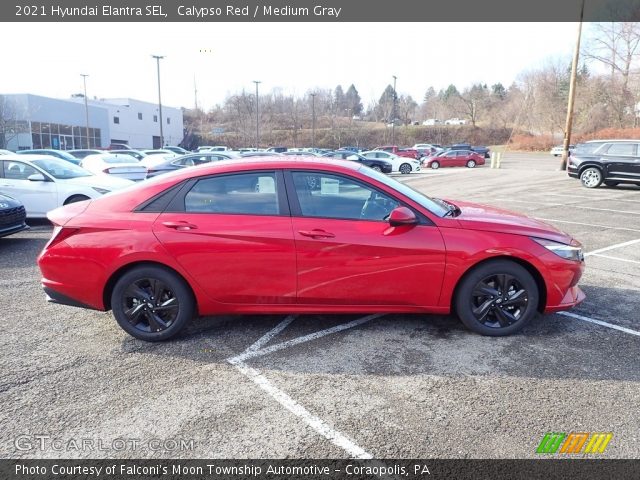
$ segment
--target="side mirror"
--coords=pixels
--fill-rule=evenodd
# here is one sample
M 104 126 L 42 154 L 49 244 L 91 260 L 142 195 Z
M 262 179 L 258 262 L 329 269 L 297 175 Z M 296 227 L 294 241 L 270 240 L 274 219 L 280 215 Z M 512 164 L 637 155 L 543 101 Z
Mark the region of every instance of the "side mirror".
M 36 173 L 29 176 L 28 175 L 28 180 L 31 181 L 46 181 L 45 177 L 40 173 Z
M 418 223 L 418 220 L 413 211 L 406 207 L 398 207 L 391 212 L 389 216 L 389 222 L 390 226 L 395 227 L 405 225 L 413 225 Z

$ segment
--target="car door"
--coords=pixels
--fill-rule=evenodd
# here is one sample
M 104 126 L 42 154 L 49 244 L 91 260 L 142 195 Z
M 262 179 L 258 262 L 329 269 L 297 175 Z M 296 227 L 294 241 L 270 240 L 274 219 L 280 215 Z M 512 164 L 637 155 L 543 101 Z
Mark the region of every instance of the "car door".
M 230 304 L 280 304 L 295 303 L 296 285 L 295 249 L 290 216 L 281 171 L 253 171 L 245 173 L 223 174 L 193 179 L 186 185 L 154 223 L 153 231 L 165 248 L 208 294 L 215 301 Z
M 637 144 L 632 142 L 616 142 L 609 145 L 603 150 L 601 157 L 606 174 L 604 178 L 633 179 L 640 180 L 640 174 L 637 170 L 640 166 L 637 160 L 638 159 Z
M 25 162 L 10 160 L 2 160 L 3 167 L 2 170 L 3 176 L 0 180 L 0 189 L 22 202 L 29 216 L 45 217 L 47 212 L 59 206 L 57 184 L 47 175 Z M 35 174 L 41 174 L 44 180 L 40 181 L 29 180 L 29 177 Z
M 445 252 L 443 240 L 437 227 L 423 217 L 422 224 L 391 228 L 385 218 L 394 208 L 401 205 L 400 201 L 363 181 L 341 175 L 326 172 L 294 171 L 286 172 L 288 194 L 292 211 L 293 230 L 297 255 L 297 302 L 306 305 L 397 306 L 404 305 L 436 306 L 438 302 L 445 265 Z
M 452 167 L 457 166 L 458 151 L 454 150 L 450 151 L 448 151 L 442 158 L 442 162 L 441 166 L 446 167 Z

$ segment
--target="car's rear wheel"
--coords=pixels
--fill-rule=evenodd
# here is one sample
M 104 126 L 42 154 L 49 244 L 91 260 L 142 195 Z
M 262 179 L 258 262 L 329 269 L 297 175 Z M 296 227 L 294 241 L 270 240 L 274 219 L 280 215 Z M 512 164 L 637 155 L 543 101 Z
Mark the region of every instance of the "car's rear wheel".
M 474 168 L 476 166 L 476 162 L 473 160 L 469 160 L 466 165 L 469 168 Z
M 602 171 L 596 167 L 588 167 L 580 174 L 580 178 L 582 185 L 588 188 L 596 188 L 600 186 L 603 182 L 603 178 Z
M 132 269 L 119 278 L 114 287 L 111 298 L 111 306 L 116 320 L 122 329 L 137 339 L 152 342 L 166 340 L 176 335 L 195 314 L 195 301 L 188 285 L 176 274 L 161 267 L 145 266 Z
M 412 170 L 411 166 L 407 163 L 402 163 L 399 169 L 400 173 L 405 174 L 410 174 Z
M 376 165 L 372 166 L 371 168 L 374 170 L 378 172 L 381 172 L 382 171 L 380 167 Z
M 433 169 L 438 169 L 440 166 L 439 162 L 437 161 L 433 161 L 430 166 Z
M 455 307 L 458 316 L 464 325 L 472 331 L 489 336 L 502 336 L 514 333 L 523 328 L 536 314 L 539 296 L 538 287 L 533 277 L 524 267 L 508 260 L 494 260 L 479 266 L 464 277 L 456 292 Z
M 74 203 L 82 201 L 89 200 L 90 198 L 84 195 L 74 195 L 65 200 L 64 205 L 68 205 Z
M 619 185 L 619 182 L 613 181 L 604 181 L 605 186 L 614 187 Z

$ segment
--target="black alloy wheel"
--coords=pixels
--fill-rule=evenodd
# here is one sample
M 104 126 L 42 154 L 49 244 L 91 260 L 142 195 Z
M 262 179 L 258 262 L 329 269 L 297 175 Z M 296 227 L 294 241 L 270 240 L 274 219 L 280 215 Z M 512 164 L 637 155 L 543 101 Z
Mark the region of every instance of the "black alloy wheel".
M 536 314 L 539 295 L 537 284 L 530 273 L 523 267 L 509 260 L 495 260 L 480 266 L 465 277 L 458 288 L 455 303 L 457 313 L 463 323 L 472 330 L 483 335 L 498 336 L 511 334 L 519 330 Z
M 407 163 L 402 163 L 399 169 L 400 173 L 405 174 L 410 174 L 412 170 L 411 166 Z
M 177 334 L 193 316 L 195 311 L 195 302 L 189 288 L 179 276 L 172 272 L 159 267 L 139 267 L 128 272 L 119 279 L 113 290 L 111 304 L 115 318 L 120 326 L 128 333 L 136 338 L 147 341 L 158 341 L 167 339 Z

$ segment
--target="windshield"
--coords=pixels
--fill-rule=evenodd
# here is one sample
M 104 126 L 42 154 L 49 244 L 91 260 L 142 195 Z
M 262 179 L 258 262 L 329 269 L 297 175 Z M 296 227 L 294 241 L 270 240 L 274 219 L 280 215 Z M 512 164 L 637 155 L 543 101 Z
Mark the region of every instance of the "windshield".
M 76 165 L 64 160 L 50 158 L 44 159 L 33 160 L 30 162 L 44 170 L 50 175 L 57 179 L 68 179 L 91 176 L 94 174 Z
M 405 184 L 398 181 L 382 173 L 376 171 L 367 167 L 364 167 L 358 170 L 364 174 L 390 187 L 404 195 L 440 217 L 443 217 L 450 211 L 446 206 L 423 194 Z

